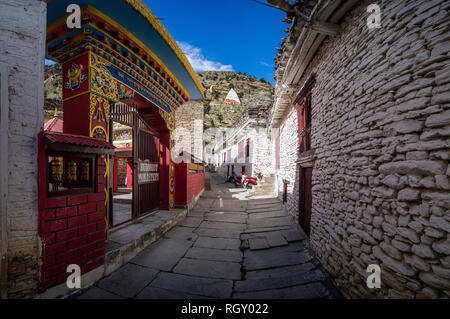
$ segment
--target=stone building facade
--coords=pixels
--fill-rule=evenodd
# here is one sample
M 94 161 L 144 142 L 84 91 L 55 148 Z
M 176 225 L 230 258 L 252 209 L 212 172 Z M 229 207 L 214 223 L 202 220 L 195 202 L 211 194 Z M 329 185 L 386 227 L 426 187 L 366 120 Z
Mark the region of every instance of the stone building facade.
M 347 297 L 404 298 L 450 298 L 450 147 L 450 36 L 450 3 L 444 0 L 422 1 L 380 1 L 373 2 L 381 9 L 381 28 L 369 28 L 368 22 L 373 12 L 368 12 L 369 2 L 337 1 L 332 2 L 308 1 L 297 11 L 311 18 L 312 25 L 307 28 L 297 12 L 287 14 L 291 26 L 277 60 L 275 99 L 269 118 L 269 131 L 273 141 L 279 137 L 280 153 L 280 168 L 277 172 L 277 187 L 281 198 L 283 191 L 283 180 L 288 180 L 286 209 L 296 221 L 303 215 L 299 175 L 303 167 L 312 167 L 310 233 L 311 250 Z M 301 157 L 298 120 L 301 98 L 310 96 L 310 152 Z M 381 289 L 369 289 L 366 284 L 367 268 L 371 263 L 381 266 Z
M 46 3 L 43 1 L 27 0 L 0 1 L 0 41 L 2 45 L 0 49 L 1 103 L 1 116 L 0 187 L 1 197 L 0 202 L 1 250 L 0 280 L 2 297 L 15 298 L 36 293 L 39 274 L 40 243 L 38 239 L 38 198 L 37 171 L 38 133 L 42 130 L 43 124 L 44 90 L 43 84 L 46 29 Z
M 180 106 L 175 112 L 176 130 L 173 132 L 172 137 L 175 142 L 176 153 L 180 153 L 183 149 L 186 153 L 191 154 L 199 161 L 203 161 L 203 124 L 205 101 L 201 100 L 192 100 Z
M 270 193 L 274 193 L 274 185 L 272 181 L 273 174 L 275 167 L 272 142 L 267 133 L 267 129 L 266 108 L 261 107 L 247 109 L 232 128 L 225 130 L 224 138 L 218 138 L 213 145 L 209 145 L 205 146 L 205 157 L 217 166 L 217 172 L 224 177 L 228 177 L 233 170 L 239 177 L 244 170 L 248 176 L 257 177 L 259 186 L 267 184 L 266 190 Z M 212 149 L 214 149 L 214 155 L 212 155 Z

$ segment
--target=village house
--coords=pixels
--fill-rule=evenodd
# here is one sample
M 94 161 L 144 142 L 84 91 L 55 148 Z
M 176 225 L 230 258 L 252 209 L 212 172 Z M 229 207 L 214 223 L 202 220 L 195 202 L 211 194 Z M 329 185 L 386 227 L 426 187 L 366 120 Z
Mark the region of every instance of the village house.
M 269 139 L 267 133 L 266 119 L 267 107 L 263 105 L 259 107 L 251 107 L 246 109 L 232 128 L 226 129 L 222 132 L 215 132 L 216 137 L 213 143 L 206 144 L 204 150 L 206 163 L 210 163 L 216 165 L 216 172 L 227 179 L 234 171 L 237 176 L 241 176 L 243 171 L 249 176 L 257 178 L 258 185 L 253 190 L 252 194 L 274 194 L 275 188 L 273 173 L 275 169 L 274 157 L 272 153 L 273 148 L 272 143 Z
M 285 201 L 286 210 L 308 235 L 312 252 L 331 275 L 343 294 L 350 297 L 405 298 L 448 298 L 450 294 L 450 184 L 449 147 L 450 125 L 450 43 L 449 32 L 450 2 L 443 0 L 423 1 L 363 1 L 342 0 L 338 1 L 300 1 L 293 6 L 284 1 L 266 1 L 272 5 L 287 10 L 286 22 L 290 24 L 276 59 L 276 83 L 274 103 L 268 118 L 268 129 L 279 167 L 276 171 L 278 196 Z M 381 289 L 371 289 L 366 285 L 367 267 L 372 264 L 381 266 Z

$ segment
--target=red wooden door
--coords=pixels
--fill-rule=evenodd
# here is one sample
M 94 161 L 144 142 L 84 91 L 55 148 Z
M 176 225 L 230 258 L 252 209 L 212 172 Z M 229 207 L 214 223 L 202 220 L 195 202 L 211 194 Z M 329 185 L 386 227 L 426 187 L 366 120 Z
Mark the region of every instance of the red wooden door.
M 310 226 L 312 203 L 312 168 L 301 168 L 300 181 L 300 186 L 299 217 L 299 221 L 300 225 L 305 232 L 309 237 L 310 233 Z

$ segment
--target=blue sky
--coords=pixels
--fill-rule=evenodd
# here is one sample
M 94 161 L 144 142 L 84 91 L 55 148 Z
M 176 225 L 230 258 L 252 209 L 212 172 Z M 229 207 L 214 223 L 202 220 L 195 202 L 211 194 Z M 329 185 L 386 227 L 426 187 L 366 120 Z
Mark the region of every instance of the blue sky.
M 283 31 L 289 25 L 280 21 L 285 18 L 285 13 L 280 10 L 257 3 L 251 0 L 143 0 L 158 18 L 163 18 L 162 22 L 183 50 L 188 57 L 196 71 L 211 70 L 230 70 L 244 73 L 265 79 L 273 84 L 274 60 L 277 53 L 276 48 L 280 46 L 281 38 L 287 34 Z M 264 0 L 257 0 L 264 3 Z
M 163 18 L 162 22 L 187 56 L 196 71 L 214 70 L 235 71 L 262 78 L 274 84 L 274 59 L 277 53 L 276 48 L 280 46 L 281 38 L 287 34 L 283 31 L 289 25 L 280 21 L 285 18 L 285 12 L 250 0 L 143 0 L 158 18 Z M 264 3 L 264 0 L 255 0 Z M 45 64 L 51 64 L 47 60 Z

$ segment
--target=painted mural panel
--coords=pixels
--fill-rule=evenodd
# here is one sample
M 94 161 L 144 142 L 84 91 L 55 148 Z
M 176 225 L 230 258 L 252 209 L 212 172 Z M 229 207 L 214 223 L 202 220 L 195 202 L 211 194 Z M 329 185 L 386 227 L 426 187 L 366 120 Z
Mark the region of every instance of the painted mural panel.
M 89 55 L 85 54 L 65 63 L 62 68 L 63 76 L 63 99 L 64 101 L 75 97 L 85 93 L 89 92 L 89 83 L 88 79 L 89 69 L 89 63 L 88 56 Z

